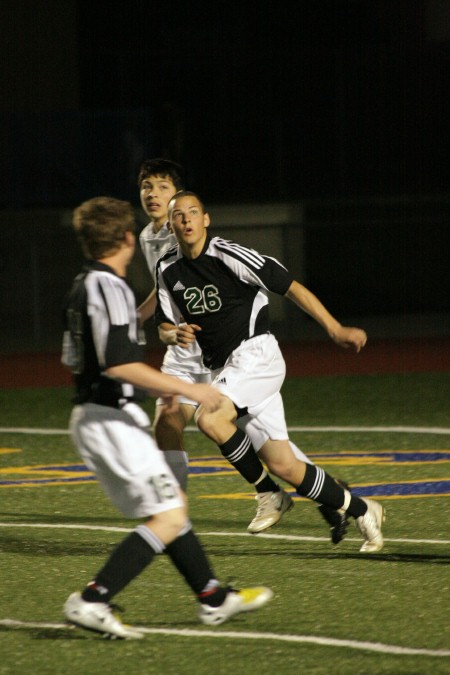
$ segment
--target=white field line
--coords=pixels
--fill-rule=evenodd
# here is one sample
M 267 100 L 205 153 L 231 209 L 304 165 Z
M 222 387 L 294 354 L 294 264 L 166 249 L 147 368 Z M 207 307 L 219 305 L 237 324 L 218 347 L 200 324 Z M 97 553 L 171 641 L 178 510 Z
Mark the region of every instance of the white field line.
M 369 432 L 370 433 L 400 433 L 425 434 L 450 435 L 450 428 L 442 427 L 426 427 L 404 426 L 290 426 L 287 431 L 298 432 L 305 432 L 334 433 L 338 432 L 351 433 Z M 30 434 L 51 435 L 68 435 L 68 429 L 8 427 L 0 427 L 0 433 Z M 189 426 L 184 431 L 191 432 L 198 432 L 197 427 Z
M 132 532 L 130 528 L 106 526 L 95 525 L 73 524 L 30 523 L 14 523 L 0 522 L 0 528 L 28 528 L 80 530 L 102 531 L 123 533 Z M 227 537 L 249 537 L 255 540 L 264 538 L 265 539 L 292 541 L 304 541 L 329 542 L 329 537 L 321 537 L 281 534 L 274 534 L 262 533 L 255 535 L 243 532 L 222 532 L 210 531 L 208 532 L 198 532 L 198 536 Z M 450 545 L 450 540 L 421 539 L 399 538 L 384 538 L 384 542 L 399 543 L 426 544 L 427 545 Z M 361 542 L 360 538 L 345 537 L 346 541 L 350 541 Z
M 249 632 L 200 630 L 186 629 L 171 629 L 139 627 L 140 632 L 151 635 L 169 635 L 190 638 L 194 637 L 199 638 L 205 637 L 209 638 L 239 640 L 270 640 L 279 642 L 306 643 L 324 646 L 362 650 L 394 655 L 443 657 L 450 656 L 450 650 L 412 648 L 395 645 L 352 640 L 339 639 L 310 635 L 303 635 Z M 10 628 L 32 628 L 62 630 L 73 630 L 73 628 L 64 623 L 27 622 L 8 619 L 1 619 L 0 625 Z
M 156 629 L 141 627 L 142 633 L 151 634 L 176 635 L 182 637 L 206 637 L 255 640 L 271 640 L 280 642 L 307 643 L 325 646 L 371 651 L 380 653 L 400 655 L 409 655 L 441 657 L 450 656 L 450 650 L 436 650 L 404 647 L 395 645 L 329 638 L 317 636 L 294 635 L 290 634 L 220 631 L 181 629 Z M 54 524 L 36 523 L 32 524 L 20 523 L 0 523 L 0 527 L 66 529 L 118 532 L 130 532 L 129 528 L 105 526 L 96 526 L 72 524 Z M 260 534 L 256 536 L 244 533 L 205 532 L 199 536 L 245 537 L 272 539 L 298 541 L 321 541 L 328 542 L 330 538 L 320 537 L 308 537 L 288 535 Z M 18 621 L 10 619 L 0 619 L 0 625 L 12 628 L 32 628 L 71 629 L 67 624 L 42 623 Z M 394 539 L 388 539 L 384 541 L 435 544 L 450 544 L 450 541 L 438 540 Z M 349 539 L 353 541 L 360 541 L 357 539 Z

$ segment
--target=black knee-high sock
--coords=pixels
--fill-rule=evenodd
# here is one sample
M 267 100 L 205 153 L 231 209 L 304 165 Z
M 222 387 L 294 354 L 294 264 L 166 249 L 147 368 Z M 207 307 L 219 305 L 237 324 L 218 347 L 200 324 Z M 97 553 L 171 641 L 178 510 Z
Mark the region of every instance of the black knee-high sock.
M 204 549 L 201 543 L 192 529 L 181 535 L 167 546 L 165 551 L 177 569 L 184 578 L 196 596 L 198 596 L 199 600 L 215 606 L 221 605 L 226 597 L 227 589 L 220 586 L 215 576 Z
M 196 595 L 202 592 L 210 581 L 215 578 L 214 574 L 202 545 L 191 528 L 189 531 L 181 535 L 167 546 L 165 552 Z
M 279 491 L 279 487 L 266 472 L 253 447 L 248 436 L 241 429 L 236 429 L 235 433 L 223 444 L 219 446 L 222 454 L 248 482 L 254 484 L 257 492 Z
M 307 465 L 304 478 L 302 482 L 296 489 L 297 493 L 308 498 L 337 510 L 343 507 L 345 502 L 346 494 L 345 490 L 328 474 L 321 468 L 315 465 Z M 349 502 L 345 510 L 350 515 L 356 518 L 364 514 L 368 508 L 364 501 L 354 495 L 350 495 Z
M 163 545 L 146 526 L 142 525 L 126 537 L 115 549 L 106 563 L 96 576 L 94 581 L 90 583 L 82 593 L 82 598 L 87 601 L 99 601 L 108 602 L 144 570 L 151 562 L 157 553 L 161 553 L 164 549 Z M 144 536 L 139 534 L 140 530 Z M 146 528 L 142 532 L 141 528 Z

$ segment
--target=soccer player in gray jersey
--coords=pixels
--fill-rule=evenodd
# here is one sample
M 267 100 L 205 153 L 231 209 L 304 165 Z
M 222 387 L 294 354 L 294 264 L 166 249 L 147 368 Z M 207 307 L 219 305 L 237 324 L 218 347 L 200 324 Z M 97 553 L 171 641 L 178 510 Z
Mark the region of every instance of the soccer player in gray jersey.
M 155 284 L 155 272 L 157 260 L 171 247 L 176 244 L 176 238 L 168 224 L 168 204 L 177 191 L 183 187 L 183 168 L 173 161 L 162 158 L 156 158 L 142 162 L 138 176 L 141 204 L 150 221 L 140 234 L 140 245 Z M 183 489 L 187 487 L 188 463 L 183 438 L 183 431 L 194 415 L 198 403 L 181 396 L 179 409 L 173 412 L 162 405 L 164 399 L 157 399 L 156 406 L 154 432 L 158 446 L 165 451 L 167 460 Z M 294 502 L 289 495 L 276 484 L 270 476 L 265 473 L 255 485 L 257 502 L 257 512 L 248 527 L 249 532 L 257 533 L 267 529 L 277 523 L 285 512 L 292 508 Z M 187 345 L 168 344 L 161 370 L 191 383 L 198 382 L 209 383 L 211 379 L 211 372 L 203 363 L 201 351 L 196 340 Z M 330 526 L 332 540 L 337 544 L 346 532 L 347 521 L 343 514 L 331 510 L 322 513 Z M 139 308 L 141 324 L 154 315 L 156 304 L 155 287 Z M 296 456 L 308 462 L 308 458 L 292 443 L 292 449 Z M 257 433 L 256 430 L 249 430 L 250 436 Z M 251 440 L 258 444 L 258 436 Z
M 197 339 L 202 349 L 204 362 L 212 371 L 213 383 L 224 395 L 218 410 L 212 412 L 199 408 L 196 417 L 199 428 L 218 445 L 222 453 L 250 483 L 255 483 L 263 473 L 260 456 L 272 473 L 293 486 L 298 494 L 311 499 L 329 508 L 342 511 L 354 518 L 364 541 L 360 550 L 366 553 L 378 552 L 384 544 L 381 529 L 384 513 L 382 506 L 373 500 L 357 498 L 319 467 L 295 458 L 290 447 L 280 391 L 285 375 L 285 363 L 275 337 L 270 332 L 268 309 L 268 290 L 285 296 L 313 317 L 339 346 L 353 348 L 358 352 L 366 345 L 367 336 L 362 329 L 343 326 L 329 313 L 316 296 L 295 280 L 285 267 L 276 260 L 232 242 L 208 235 L 209 216 L 197 194 L 185 191 L 177 194 L 169 205 L 170 223 L 179 244 L 160 259 L 157 266 L 158 302 L 156 313 L 161 339 L 171 344 L 186 345 Z M 252 445 L 249 432 L 255 428 L 260 434 L 258 445 Z M 245 415 L 247 420 L 245 431 L 237 427 L 236 420 Z M 181 326 L 181 316 L 187 323 Z
M 181 166 L 170 160 L 161 157 L 143 161 L 138 174 L 138 183 L 142 208 L 150 219 L 149 224 L 140 233 L 140 245 L 155 285 L 155 271 L 158 258 L 177 242 L 169 227 L 168 218 L 168 204 L 173 195 L 183 187 L 183 170 Z M 157 399 L 154 426 L 155 438 L 159 447 L 165 451 L 167 460 L 182 487 L 186 491 L 188 470 L 188 462 L 183 439 L 184 429 L 193 416 L 197 406 L 196 402 L 186 397 L 180 397 L 178 410 L 174 411 L 163 405 L 163 399 Z M 186 350 L 176 345 L 167 346 L 161 370 L 188 382 L 210 383 L 210 371 L 203 365 L 200 349 L 197 342 L 193 341 Z M 156 290 L 154 287 L 148 297 L 138 308 L 141 324 L 153 316 L 156 308 Z
M 175 477 L 149 432 L 150 420 L 138 403 L 144 392 L 165 397 L 166 404 L 176 407 L 176 395 L 187 396 L 212 413 L 220 403 L 222 395 L 207 384 L 185 382 L 154 369 L 144 363 L 143 345 L 139 344 L 138 321 L 134 297 L 124 278 L 135 249 L 135 223 L 133 209 L 129 203 L 106 197 L 99 197 L 85 202 L 74 211 L 74 225 L 87 260 L 83 270 L 76 278 L 66 300 L 65 313 L 65 329 L 62 361 L 73 371 L 76 389 L 70 424 L 71 437 L 87 467 L 95 473 L 105 492 L 125 517 L 137 519 L 141 522 L 118 546 L 102 568 L 80 593 L 71 593 L 64 606 L 65 619 L 76 625 L 117 638 L 141 638 L 144 634 L 136 628 L 127 626 L 114 614 L 110 601 L 152 562 L 156 555 L 165 552 L 188 583 L 198 601 L 199 620 L 207 625 L 220 624 L 235 614 L 261 608 L 273 595 L 267 587 L 248 588 L 237 591 L 219 584 L 188 518 L 185 498 Z M 154 590 L 153 597 L 155 606 L 160 602 L 160 590 Z

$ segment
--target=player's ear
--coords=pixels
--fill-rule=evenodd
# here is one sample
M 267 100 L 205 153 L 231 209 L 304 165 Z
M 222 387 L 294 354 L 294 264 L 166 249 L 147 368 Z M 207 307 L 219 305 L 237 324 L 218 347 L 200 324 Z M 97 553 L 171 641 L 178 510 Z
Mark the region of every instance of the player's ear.
M 135 242 L 136 238 L 134 233 L 128 230 L 125 233 L 125 241 L 128 246 L 135 246 Z
M 210 218 L 208 213 L 206 212 L 205 211 L 203 219 L 204 221 L 204 226 L 205 228 L 209 227 L 210 223 Z

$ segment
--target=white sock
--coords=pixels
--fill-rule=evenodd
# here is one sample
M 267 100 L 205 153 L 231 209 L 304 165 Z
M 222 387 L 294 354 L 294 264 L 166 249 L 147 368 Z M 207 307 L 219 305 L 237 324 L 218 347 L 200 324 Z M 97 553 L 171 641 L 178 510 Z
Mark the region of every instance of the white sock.
M 163 450 L 167 463 L 178 481 L 181 488 L 185 493 L 187 489 L 188 469 L 188 456 L 186 452 L 182 450 L 169 450 L 164 452 Z

